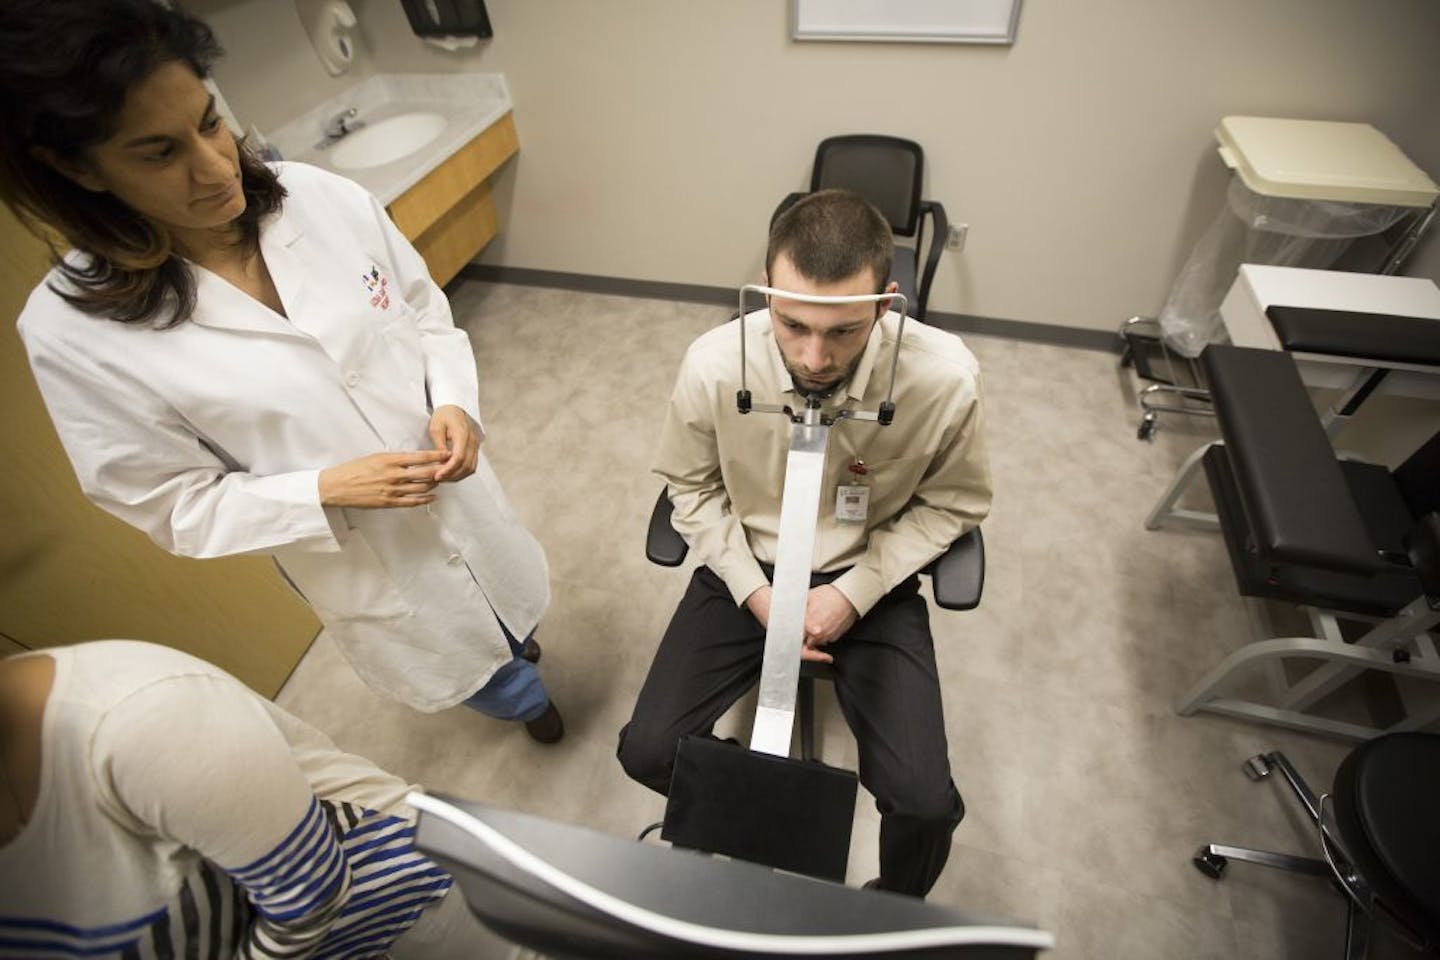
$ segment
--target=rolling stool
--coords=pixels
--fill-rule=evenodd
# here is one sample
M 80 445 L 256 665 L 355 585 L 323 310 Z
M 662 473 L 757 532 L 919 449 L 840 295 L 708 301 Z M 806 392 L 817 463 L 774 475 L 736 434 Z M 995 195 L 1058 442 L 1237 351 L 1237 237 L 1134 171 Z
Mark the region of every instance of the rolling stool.
M 1378 737 L 1359 746 L 1343 760 L 1336 774 L 1332 791 L 1318 798 L 1281 752 L 1253 756 L 1244 766 L 1247 776 L 1258 781 L 1278 769 L 1315 823 L 1323 860 L 1216 844 L 1202 846 L 1193 859 L 1194 865 L 1209 878 L 1221 880 L 1230 859 L 1301 873 L 1330 877 L 1348 900 L 1345 960 L 1361 960 L 1367 955 L 1370 918 L 1386 920 L 1413 947 L 1434 952 L 1440 947 L 1440 734 L 1396 733 Z

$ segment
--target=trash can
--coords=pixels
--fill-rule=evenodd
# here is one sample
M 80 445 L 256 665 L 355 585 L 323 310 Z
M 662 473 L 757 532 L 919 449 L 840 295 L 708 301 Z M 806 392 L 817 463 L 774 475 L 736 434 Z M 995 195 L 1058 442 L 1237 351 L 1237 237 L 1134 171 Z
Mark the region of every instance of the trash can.
M 1431 221 L 1440 188 L 1391 141 L 1369 124 L 1237 116 L 1224 117 L 1215 131 L 1220 158 L 1234 171 L 1223 206 L 1177 275 L 1158 319 L 1165 345 L 1188 358 L 1196 357 L 1208 343 L 1225 340 L 1219 306 L 1242 263 L 1319 268 L 1330 268 L 1357 238 L 1381 234 L 1409 220 L 1375 272 L 1394 273 Z

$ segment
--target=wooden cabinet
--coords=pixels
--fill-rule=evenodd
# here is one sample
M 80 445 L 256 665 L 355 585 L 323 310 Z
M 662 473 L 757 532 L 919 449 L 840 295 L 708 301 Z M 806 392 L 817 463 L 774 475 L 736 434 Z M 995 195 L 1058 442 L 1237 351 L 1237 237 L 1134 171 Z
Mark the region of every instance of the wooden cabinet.
M 308 607 L 282 582 L 270 560 L 257 558 L 194 560 L 171 556 L 136 530 L 106 514 L 84 497 L 45 409 L 14 324 L 30 292 L 48 269 L 47 250 L 0 205 L 0 347 L 0 502 L 5 506 L 0 542 L 0 636 L 0 656 L 18 647 L 33 649 L 91 639 L 121 638 L 148 640 L 184 650 L 224 668 L 265 696 L 274 696 L 320 628 Z
M 503 162 L 519 150 L 512 112 L 508 112 L 452 155 L 387 207 L 393 220 L 424 258 L 436 283 L 444 285 L 497 234 L 499 223 L 488 180 Z

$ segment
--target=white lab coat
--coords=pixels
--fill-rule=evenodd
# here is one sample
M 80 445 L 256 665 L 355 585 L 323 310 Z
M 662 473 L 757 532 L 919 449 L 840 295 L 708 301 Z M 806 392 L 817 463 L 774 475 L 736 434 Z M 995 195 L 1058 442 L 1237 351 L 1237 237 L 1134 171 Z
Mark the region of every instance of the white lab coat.
M 302 164 L 277 166 L 289 197 L 261 231 L 261 248 L 289 318 L 280 316 L 210 272 L 197 268 L 197 306 L 190 320 L 166 331 L 91 317 L 73 308 L 43 284 L 34 291 L 18 322 L 40 389 L 85 493 L 98 505 L 142 530 L 168 551 L 192 557 L 269 553 L 320 617 L 355 670 L 372 687 L 427 712 L 456 704 L 482 686 L 511 655 L 496 617 L 519 639 L 532 631 L 550 600 L 544 551 L 521 524 L 482 453 L 474 476 L 441 487 L 430 507 L 374 510 L 323 508 L 318 497 L 318 470 L 373 452 L 429 449 L 428 419 L 433 408 L 455 403 L 479 421 L 476 367 L 467 335 L 454 327 L 447 301 L 421 259 L 370 194 L 348 180 Z

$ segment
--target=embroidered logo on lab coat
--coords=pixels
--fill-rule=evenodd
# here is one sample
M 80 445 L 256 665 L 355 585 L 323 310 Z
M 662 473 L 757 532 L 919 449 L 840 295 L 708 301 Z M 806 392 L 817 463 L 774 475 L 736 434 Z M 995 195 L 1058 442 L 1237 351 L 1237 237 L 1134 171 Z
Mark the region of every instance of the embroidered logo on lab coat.
M 376 266 L 372 264 L 371 271 L 362 275 L 362 279 L 367 289 L 370 293 L 370 306 L 385 310 L 389 308 L 388 278 L 381 274 Z

